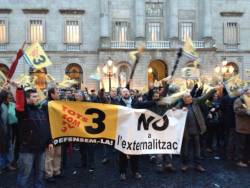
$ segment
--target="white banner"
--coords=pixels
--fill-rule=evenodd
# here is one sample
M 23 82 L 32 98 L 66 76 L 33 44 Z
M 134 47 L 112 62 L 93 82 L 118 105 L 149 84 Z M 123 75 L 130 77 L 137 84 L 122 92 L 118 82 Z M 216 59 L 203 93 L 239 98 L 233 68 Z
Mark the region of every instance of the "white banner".
M 171 110 L 167 111 L 163 117 L 159 116 L 152 112 L 142 109 L 134 109 L 128 110 L 128 108 L 119 108 L 119 116 L 115 142 L 115 148 L 124 153 L 132 155 L 151 154 L 180 154 L 185 124 L 187 112 L 182 110 L 177 110 L 173 111 Z

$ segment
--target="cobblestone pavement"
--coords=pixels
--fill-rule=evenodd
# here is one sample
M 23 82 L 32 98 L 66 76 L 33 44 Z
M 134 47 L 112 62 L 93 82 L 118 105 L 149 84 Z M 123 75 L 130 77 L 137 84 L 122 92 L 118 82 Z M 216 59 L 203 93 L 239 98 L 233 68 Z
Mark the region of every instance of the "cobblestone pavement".
M 198 187 L 205 188 L 225 188 L 229 187 L 236 188 L 250 188 L 250 167 L 244 169 L 236 167 L 234 164 L 223 160 L 216 160 L 212 157 L 208 158 L 203 161 L 203 165 L 208 171 L 204 173 L 200 173 L 192 169 L 185 173 L 181 172 L 179 158 L 175 156 L 174 163 L 178 171 L 174 173 L 166 173 L 168 172 L 161 173 L 157 171 L 156 165 L 149 162 L 148 156 L 142 156 L 140 159 L 140 167 L 143 178 L 142 180 L 135 180 L 128 172 L 128 179 L 124 182 L 120 182 L 115 154 L 111 154 L 109 162 L 105 165 L 101 163 L 101 158 L 102 154 L 99 148 L 96 157 L 96 168 L 93 173 L 89 173 L 87 169 L 77 168 L 80 160 L 79 152 L 75 151 L 73 157 L 68 160 L 70 160 L 64 172 L 64 177 L 57 179 L 55 183 L 47 183 L 45 187 L 52 188 L 56 187 L 61 188 L 166 188 L 179 187 L 181 188 L 186 187 L 194 188 Z M 16 172 L 6 172 L 0 175 L 0 188 L 14 188 L 16 180 Z

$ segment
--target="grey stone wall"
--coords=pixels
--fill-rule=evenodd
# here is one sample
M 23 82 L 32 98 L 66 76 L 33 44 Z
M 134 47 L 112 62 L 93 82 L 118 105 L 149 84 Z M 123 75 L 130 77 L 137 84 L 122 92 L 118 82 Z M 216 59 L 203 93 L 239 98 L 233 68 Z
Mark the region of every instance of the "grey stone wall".
M 89 88 L 99 87 L 99 82 L 90 79 L 89 75 L 96 71 L 96 67 L 104 64 L 110 56 L 115 63 L 126 62 L 131 65 L 128 55 L 129 51 L 134 49 L 121 50 L 108 48 L 100 48 L 101 44 L 101 39 L 104 37 L 106 41 L 110 41 L 112 34 L 112 21 L 119 20 L 126 20 L 130 22 L 132 32 L 131 36 L 132 40 L 137 41 L 136 37 L 143 38 L 145 34 L 142 29 L 146 22 L 141 10 L 137 11 L 146 1 L 142 0 L 136 3 L 136 0 L 62 0 L 0 0 L 1 9 L 11 9 L 11 13 L 0 13 L 0 19 L 4 19 L 8 20 L 8 27 L 9 40 L 6 51 L 0 51 L 0 63 L 10 66 L 10 62 L 15 56 L 16 51 L 27 38 L 27 24 L 30 18 L 41 18 L 45 20 L 46 28 L 46 41 L 45 48 L 54 65 L 47 68 L 48 72 L 58 80 L 62 79 L 65 72 L 65 68 L 71 63 L 76 63 L 80 65 L 83 71 L 83 81 Z M 202 40 L 206 37 L 211 37 L 215 42 L 214 48 L 205 48 L 198 51 L 203 62 L 201 65 L 201 71 L 204 75 L 211 76 L 214 72 L 215 66 L 221 62 L 224 56 L 230 61 L 234 62 L 239 66 L 241 79 L 249 80 L 250 78 L 245 71 L 250 68 L 250 1 L 246 0 L 159 0 L 164 3 L 164 16 L 162 21 L 164 24 L 164 40 L 169 40 L 173 37 L 178 36 L 178 20 L 195 21 L 195 27 L 194 40 Z M 155 59 L 159 59 L 164 61 L 168 67 L 169 74 L 171 72 L 176 56 L 177 49 L 158 49 L 154 50 L 146 50 L 140 59 L 140 63 L 136 70 L 133 82 L 133 87 L 138 88 L 143 88 L 147 83 L 147 69 L 150 62 Z M 79 52 L 68 52 L 63 41 L 64 20 L 68 18 L 76 18 L 80 20 L 82 28 L 81 32 L 82 42 Z M 234 51 L 226 51 L 223 45 L 223 21 L 237 21 L 240 25 L 240 45 L 238 50 Z M 85 10 L 84 15 L 64 15 L 60 14 L 59 9 L 78 9 Z M 46 14 L 24 14 L 22 9 L 36 9 L 39 8 L 45 8 L 50 11 Z M 28 71 L 28 66 L 22 60 L 17 69 L 15 76 Z M 221 12 L 231 12 L 242 13 L 242 16 L 231 17 L 225 16 L 221 16 Z M 113 81 L 116 85 L 118 79 L 116 75 Z M 173 10 L 171 6 L 173 6 L 178 9 Z M 181 72 L 177 71 L 177 77 Z M 146 7 L 142 6 L 143 10 Z M 136 15 L 140 16 L 138 19 Z

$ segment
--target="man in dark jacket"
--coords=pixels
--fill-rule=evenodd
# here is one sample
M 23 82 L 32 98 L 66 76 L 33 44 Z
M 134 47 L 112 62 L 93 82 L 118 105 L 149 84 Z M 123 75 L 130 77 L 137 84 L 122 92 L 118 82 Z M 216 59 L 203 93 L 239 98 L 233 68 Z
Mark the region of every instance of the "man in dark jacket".
M 111 88 L 109 102 L 110 104 L 119 105 L 120 103 L 120 102 L 117 96 L 117 92 L 116 88 Z
M 200 135 L 201 135 L 206 132 L 206 127 L 204 118 L 199 105 L 205 102 L 215 91 L 213 88 L 212 90 L 205 95 L 201 97 L 197 98 L 192 98 L 191 94 L 189 93 L 184 94 L 183 99 L 183 103 L 178 104 L 178 107 L 188 111 L 187 116 L 185 127 L 184 135 L 183 138 L 181 154 L 182 158 L 182 162 L 183 164 L 181 169 L 184 171 L 188 170 L 189 166 L 189 152 L 190 148 L 189 147 L 191 141 L 193 146 L 194 146 L 193 151 L 194 160 L 196 167 L 198 171 L 204 172 L 206 170 L 201 166 L 200 159 Z
M 19 160 L 20 164 L 17 177 L 17 188 L 24 188 L 29 187 L 29 179 L 32 175 L 33 183 L 33 187 L 40 188 L 44 188 L 43 178 L 44 174 L 45 154 L 45 150 L 47 146 L 52 153 L 53 148 L 53 144 L 51 144 L 51 136 L 50 132 L 48 119 L 47 112 L 38 106 L 39 98 L 37 91 L 33 89 L 31 89 L 25 92 L 21 87 L 16 90 L 16 108 L 20 129 L 20 153 Z
M 139 173 L 138 160 L 138 156 L 134 155 L 127 155 L 121 152 L 119 152 L 119 162 L 120 180 L 124 181 L 125 179 L 126 181 L 126 171 L 128 164 L 128 159 L 130 160 L 131 164 L 131 170 L 133 174 L 133 176 L 137 179 L 141 179 L 142 177 L 143 176 Z M 120 101 L 120 104 L 129 108 L 147 108 L 155 104 L 155 102 L 154 101 L 144 102 L 139 102 L 138 100 L 134 99 L 131 98 L 129 91 L 127 88 L 123 88 L 122 91 L 122 97 Z
M 225 88 L 224 88 L 223 92 L 223 96 L 221 98 L 221 107 L 222 116 L 221 121 L 222 123 L 221 128 L 219 132 L 220 133 L 220 137 L 219 138 L 223 139 L 223 152 L 225 156 L 229 160 L 234 160 L 236 156 L 237 140 L 237 135 L 235 129 L 235 113 L 233 107 L 233 105 L 235 101 L 239 96 L 232 97 L 230 96 L 229 95 Z M 237 94 L 237 95 L 241 95 L 242 93 L 243 92 L 239 90 Z
M 50 152 L 48 147 L 46 150 L 45 155 L 45 179 L 49 182 L 53 182 L 55 181 L 54 177 L 60 177 L 62 176 L 61 171 L 61 145 L 58 145 L 54 147 L 54 152 Z M 53 87 L 48 90 L 48 97 L 46 101 L 44 102 L 42 106 L 47 113 L 48 113 L 48 102 L 51 101 L 55 100 L 59 100 L 59 91 L 57 88 Z

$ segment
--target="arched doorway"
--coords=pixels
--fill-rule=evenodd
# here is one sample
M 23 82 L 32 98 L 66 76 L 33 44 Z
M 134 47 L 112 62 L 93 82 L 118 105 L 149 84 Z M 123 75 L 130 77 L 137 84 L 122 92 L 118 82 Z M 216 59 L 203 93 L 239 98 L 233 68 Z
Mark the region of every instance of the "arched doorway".
M 118 86 L 121 87 L 126 87 L 127 82 L 128 83 L 130 71 L 129 65 L 126 63 L 121 63 L 118 68 Z
M 75 63 L 71 63 L 73 64 L 70 64 L 66 67 L 65 74 L 70 77 L 70 78 L 75 80 L 78 81 L 78 84 L 75 85 L 76 88 L 79 89 L 81 84 L 83 80 L 83 73 L 82 69 L 80 65 Z
M 5 76 L 7 76 L 9 70 L 8 66 L 4 64 L 0 64 L 0 71 L 4 73 Z
M 148 67 L 148 84 L 150 85 L 154 83 L 156 79 L 158 81 L 159 81 L 168 76 L 168 70 L 167 66 L 164 61 L 160 60 L 155 60 L 151 61 Z
M 35 77 L 36 81 L 35 79 L 35 86 L 40 89 L 42 90 L 46 88 L 47 86 L 46 78 L 47 70 L 46 68 L 39 69 L 35 69 L 31 68 L 29 70 L 29 74 L 34 77 Z

